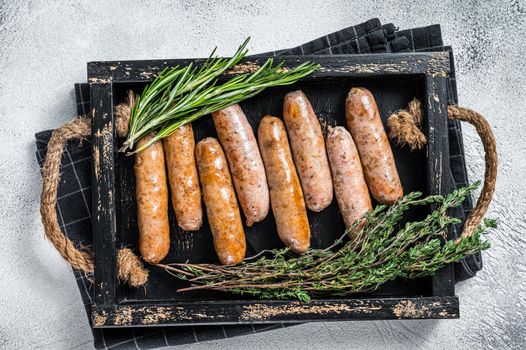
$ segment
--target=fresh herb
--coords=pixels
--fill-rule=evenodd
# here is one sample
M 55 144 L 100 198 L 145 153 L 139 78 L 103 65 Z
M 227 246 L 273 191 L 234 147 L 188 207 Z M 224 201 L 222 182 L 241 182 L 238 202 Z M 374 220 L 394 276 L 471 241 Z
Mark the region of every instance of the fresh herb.
M 287 248 L 263 252 L 235 266 L 222 266 L 211 264 L 176 263 L 160 266 L 173 275 L 189 281 L 191 286 L 178 291 L 209 289 L 250 295 L 263 299 L 297 299 L 308 302 L 314 294 L 342 295 L 355 292 L 371 291 L 388 281 L 398 278 L 413 278 L 430 275 L 448 264 L 458 261 L 467 256 L 489 248 L 490 244 L 480 236 L 488 229 L 496 227 L 495 221 L 487 220 L 475 230 L 472 235 L 454 240 L 444 240 L 448 225 L 459 223 L 459 219 L 447 216 L 448 210 L 461 204 L 467 195 L 480 184 L 476 183 L 470 186 L 456 190 L 445 197 L 437 195 L 422 198 L 422 193 L 416 192 L 408 194 L 392 206 L 380 205 L 361 219 L 331 246 L 325 249 L 311 249 L 301 256 L 295 255 Z M 401 225 L 401 221 L 408 209 L 417 206 L 431 206 L 434 210 L 422 220 Z M 349 231 L 352 238 L 344 243 Z
M 180 126 L 193 121 L 203 116 L 254 96 L 269 87 L 292 84 L 315 71 L 319 65 L 306 62 L 294 68 L 283 68 L 283 62 L 275 65 L 270 57 L 264 64 L 251 74 L 240 74 L 218 85 L 218 77 L 241 61 L 247 53 L 248 38 L 231 58 L 221 58 L 214 56 L 215 49 L 199 68 L 192 63 L 183 67 L 176 66 L 170 69 L 164 69 L 144 91 L 138 99 L 131 112 L 129 134 L 121 150 L 133 149 L 134 145 L 144 136 L 155 131 L 156 135 L 149 141 L 130 154 L 140 151 L 156 141 L 168 136 L 174 132 Z

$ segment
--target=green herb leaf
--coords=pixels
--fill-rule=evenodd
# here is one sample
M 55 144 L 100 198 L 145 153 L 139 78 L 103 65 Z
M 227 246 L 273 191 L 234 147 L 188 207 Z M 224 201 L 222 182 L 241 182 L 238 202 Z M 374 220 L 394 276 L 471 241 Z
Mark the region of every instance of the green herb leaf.
M 129 134 L 120 151 L 132 150 L 135 144 L 143 137 L 155 131 L 155 136 L 148 142 L 128 153 L 132 154 L 140 151 L 155 142 L 173 133 L 178 127 L 196 120 L 201 117 L 252 97 L 269 87 L 288 85 L 292 84 L 315 71 L 320 65 L 305 62 L 294 68 L 286 69 L 282 67 L 282 63 L 275 65 L 271 57 L 252 74 L 244 74 L 238 75 L 221 84 L 217 82 L 218 77 L 237 64 L 244 58 L 247 52 L 246 47 L 250 38 L 247 38 L 231 58 L 221 58 L 214 56 L 215 49 L 209 57 L 198 69 L 192 64 L 182 67 L 177 66 L 170 69 L 164 69 L 150 85 L 144 90 L 131 112 Z
M 397 278 L 413 278 L 430 275 L 448 264 L 458 261 L 467 256 L 489 248 L 489 242 L 482 240 L 482 235 L 490 228 L 495 228 L 496 222 L 488 219 L 474 231 L 473 235 L 455 240 L 443 240 L 443 236 L 448 226 L 460 221 L 446 215 L 449 209 L 460 205 L 469 193 L 480 184 L 476 183 L 467 187 L 459 189 L 446 196 L 430 196 L 422 198 L 421 193 L 409 193 L 392 206 L 379 205 L 356 223 L 330 247 L 325 249 L 311 249 L 301 256 L 296 256 L 286 248 L 259 253 L 263 255 L 250 258 L 235 266 L 219 266 L 211 264 L 181 264 L 175 263 L 161 266 L 171 273 L 189 274 L 190 287 L 179 290 L 210 289 L 234 293 L 251 295 L 263 299 L 296 299 L 307 302 L 316 294 L 344 295 L 350 293 L 374 290 L 384 283 Z M 409 222 L 400 227 L 400 222 L 405 214 L 411 207 L 435 204 L 434 210 L 420 221 Z M 352 239 L 342 243 L 348 232 L 352 232 Z

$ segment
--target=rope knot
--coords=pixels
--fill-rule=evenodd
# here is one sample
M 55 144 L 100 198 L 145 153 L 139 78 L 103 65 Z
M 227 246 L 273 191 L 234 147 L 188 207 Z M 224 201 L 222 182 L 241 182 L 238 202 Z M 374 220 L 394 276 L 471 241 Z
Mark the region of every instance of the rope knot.
M 400 147 L 406 145 L 410 147 L 411 151 L 422 149 L 427 143 L 426 137 L 420 129 L 422 124 L 423 116 L 421 101 L 415 98 L 409 102 L 407 109 L 400 110 L 394 113 L 388 118 L 389 134 L 389 138 L 393 139 Z
M 128 90 L 128 97 L 126 103 L 121 103 L 116 106 L 115 117 L 115 126 L 116 132 L 119 137 L 126 137 L 128 133 L 129 129 L 129 124 L 131 113 L 131 111 L 135 104 L 137 99 L 135 94 L 132 90 Z
M 130 249 L 125 248 L 118 251 L 117 259 L 118 271 L 118 276 L 121 281 L 127 282 L 133 287 L 138 287 L 143 285 L 147 282 L 149 273 L 148 274 L 148 270 L 144 269 L 142 262 L 139 259 Z

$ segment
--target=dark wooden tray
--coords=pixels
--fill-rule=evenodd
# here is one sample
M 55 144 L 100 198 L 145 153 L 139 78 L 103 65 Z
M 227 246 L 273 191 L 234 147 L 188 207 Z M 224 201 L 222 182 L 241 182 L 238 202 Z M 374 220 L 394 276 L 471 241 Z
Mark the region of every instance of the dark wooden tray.
M 292 301 L 263 301 L 233 296 L 225 293 L 205 291 L 186 293 L 176 293 L 186 283 L 170 276 L 163 270 L 150 266 L 150 278 L 146 287 L 136 289 L 118 283 L 116 276 L 116 250 L 128 246 L 138 253 L 138 242 L 133 165 L 135 159 L 117 152 L 123 141 L 114 135 L 114 106 L 125 99 L 127 90 L 132 89 L 140 93 L 162 68 L 201 60 L 156 60 L 141 61 L 92 62 L 87 65 L 93 111 L 93 209 L 93 236 L 95 253 L 94 292 L 92 320 L 94 327 L 115 327 L 167 325 L 296 322 L 359 319 L 436 318 L 459 318 L 458 298 L 454 295 L 453 266 L 446 267 L 434 276 L 412 280 L 399 280 L 386 284 L 373 293 L 362 293 L 343 298 L 317 299 L 307 303 Z M 443 173 L 449 165 L 447 131 L 446 80 L 449 73 L 449 57 L 447 53 L 430 53 L 318 56 L 290 56 L 284 58 L 285 66 L 290 67 L 306 60 L 321 63 L 321 68 L 312 75 L 291 86 L 272 88 L 241 104 L 254 130 L 264 114 L 281 115 L 284 94 L 299 88 L 307 95 L 323 125 L 345 125 L 344 100 L 351 86 L 365 86 L 371 90 L 377 101 L 383 121 L 397 109 L 404 108 L 414 96 L 424 100 L 425 116 L 425 129 L 429 142 L 426 151 L 413 152 L 392 145 L 395 158 L 405 193 L 418 190 L 428 194 L 443 194 Z M 170 204 L 171 248 L 165 261 L 217 262 L 207 221 L 199 231 L 191 233 L 178 229 Z M 330 207 L 319 213 L 309 212 L 313 247 L 326 247 L 343 233 L 344 225 L 334 200 Z M 246 229 L 248 257 L 264 249 L 283 247 L 276 232 L 272 213 L 264 221 Z M 211 118 L 205 117 L 193 124 L 196 140 L 216 135 Z M 265 58 L 245 60 L 232 75 L 254 70 Z M 430 208 L 410 212 L 409 219 L 424 217 Z

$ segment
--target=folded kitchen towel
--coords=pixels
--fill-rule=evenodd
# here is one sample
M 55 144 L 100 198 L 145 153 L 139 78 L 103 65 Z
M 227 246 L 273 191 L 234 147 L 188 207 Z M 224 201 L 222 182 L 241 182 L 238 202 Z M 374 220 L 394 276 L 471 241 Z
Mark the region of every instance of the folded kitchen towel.
M 297 47 L 290 49 L 275 51 L 272 55 L 347 54 L 421 51 L 447 51 L 452 55 L 450 47 L 443 46 L 439 25 L 400 31 L 392 24 L 382 25 L 378 19 L 372 19 L 366 22 L 337 31 Z M 58 200 L 57 209 L 60 225 L 65 234 L 77 245 L 89 246 L 92 242 L 91 237 L 91 144 L 88 139 L 80 143 L 74 140 L 68 144 L 62 160 L 61 173 L 61 180 L 58 190 Z M 166 346 L 173 346 L 244 335 L 286 327 L 283 323 L 269 325 L 244 325 L 112 329 L 93 329 L 94 344 L 97 349 L 149 349 Z M 450 160 L 452 173 L 448 174 L 450 190 L 468 184 L 460 123 L 449 121 Z M 455 272 L 457 281 L 472 277 L 482 266 L 479 254 L 468 258 L 456 265 Z M 78 115 L 88 115 L 90 110 L 89 87 L 86 83 L 74 85 Z M 92 293 L 91 282 L 81 273 L 73 271 L 89 318 Z M 45 158 L 47 146 L 52 130 L 36 133 L 37 157 L 41 167 Z M 454 66 L 452 61 L 452 72 L 449 84 L 449 104 L 457 104 L 457 99 Z M 454 215 L 464 219 L 473 206 L 469 199 Z M 455 228 L 456 235 L 460 233 L 461 225 Z

